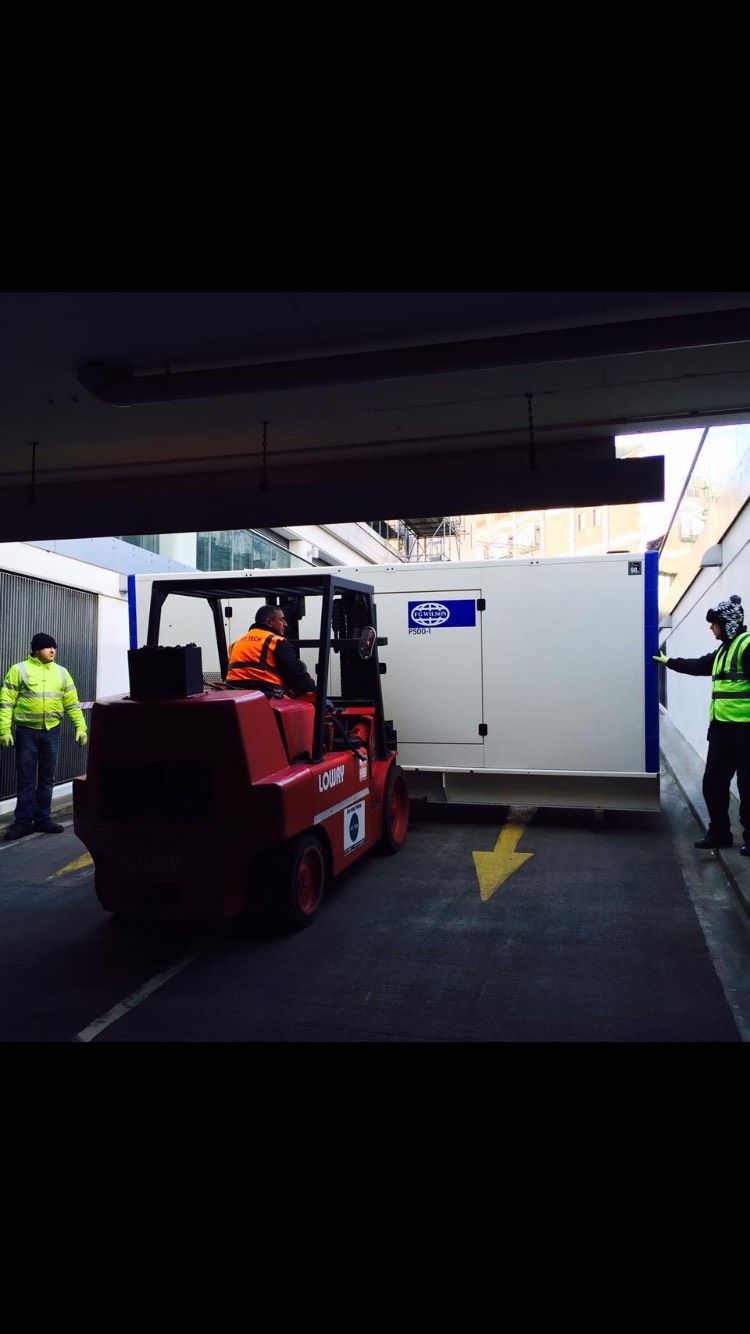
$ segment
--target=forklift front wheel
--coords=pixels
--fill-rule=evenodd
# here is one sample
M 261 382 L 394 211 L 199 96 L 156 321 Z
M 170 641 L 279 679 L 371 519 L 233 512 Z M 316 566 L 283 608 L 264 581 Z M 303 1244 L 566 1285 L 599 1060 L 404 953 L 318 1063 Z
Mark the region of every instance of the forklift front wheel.
M 383 802 L 383 837 L 378 849 L 384 854 L 393 854 L 400 850 L 406 840 L 409 818 L 409 795 L 406 779 L 403 771 L 395 762 L 387 774 Z
M 324 853 L 319 839 L 314 834 L 304 834 L 292 840 L 280 850 L 271 871 L 273 901 L 277 909 L 277 917 L 288 929 L 299 930 L 311 924 L 318 912 L 325 888 L 326 870 Z

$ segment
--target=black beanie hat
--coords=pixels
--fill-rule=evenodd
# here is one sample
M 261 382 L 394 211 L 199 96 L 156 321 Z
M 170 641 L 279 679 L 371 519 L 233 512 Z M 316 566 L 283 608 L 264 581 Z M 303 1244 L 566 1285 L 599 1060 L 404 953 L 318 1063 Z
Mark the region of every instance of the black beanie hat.
M 44 633 L 38 633 L 32 638 L 31 645 L 31 652 L 35 653 L 38 649 L 51 648 L 57 649 L 57 643 L 53 637 Z
M 715 608 L 711 608 L 706 614 L 706 620 L 710 623 L 720 624 L 728 640 L 732 640 L 744 627 L 744 613 L 740 597 L 736 594 L 730 596 L 728 600 L 718 602 Z

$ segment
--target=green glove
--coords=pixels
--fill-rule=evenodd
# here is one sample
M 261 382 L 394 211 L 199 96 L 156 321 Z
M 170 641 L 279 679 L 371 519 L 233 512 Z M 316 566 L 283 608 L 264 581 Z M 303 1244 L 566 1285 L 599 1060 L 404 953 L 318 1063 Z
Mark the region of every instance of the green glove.
M 668 656 L 662 653 L 653 656 L 654 661 L 660 664 L 668 664 Z
M 87 733 L 85 728 L 79 728 L 75 734 L 75 740 L 79 745 L 84 746 L 87 744 Z
M 5 747 L 14 746 L 14 741 L 12 735 L 9 733 L 0 736 L 0 746 Z

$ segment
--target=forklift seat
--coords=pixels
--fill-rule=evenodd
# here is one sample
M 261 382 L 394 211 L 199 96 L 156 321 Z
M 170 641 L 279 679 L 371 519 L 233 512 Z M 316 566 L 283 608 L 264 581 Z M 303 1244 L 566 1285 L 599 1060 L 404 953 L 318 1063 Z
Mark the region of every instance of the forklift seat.
M 315 706 L 311 701 L 284 698 L 270 700 L 271 707 L 276 717 L 290 764 L 303 759 L 309 759 L 312 753 Z

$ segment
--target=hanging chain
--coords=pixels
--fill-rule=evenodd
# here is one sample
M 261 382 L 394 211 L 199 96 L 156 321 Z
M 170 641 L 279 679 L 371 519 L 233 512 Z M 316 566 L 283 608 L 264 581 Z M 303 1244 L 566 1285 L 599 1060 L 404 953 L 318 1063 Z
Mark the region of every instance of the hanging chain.
M 261 480 L 259 486 L 259 491 L 267 490 L 269 485 L 267 475 L 267 429 L 270 421 L 263 419 L 262 468 Z
M 26 504 L 31 505 L 35 498 L 35 482 L 37 441 L 31 441 L 32 451 L 31 480 L 29 493 Z
M 534 429 L 532 405 L 533 394 L 528 392 L 525 396 L 527 400 L 528 408 L 529 436 L 529 460 L 531 470 L 536 470 L 536 450 L 534 438 Z

